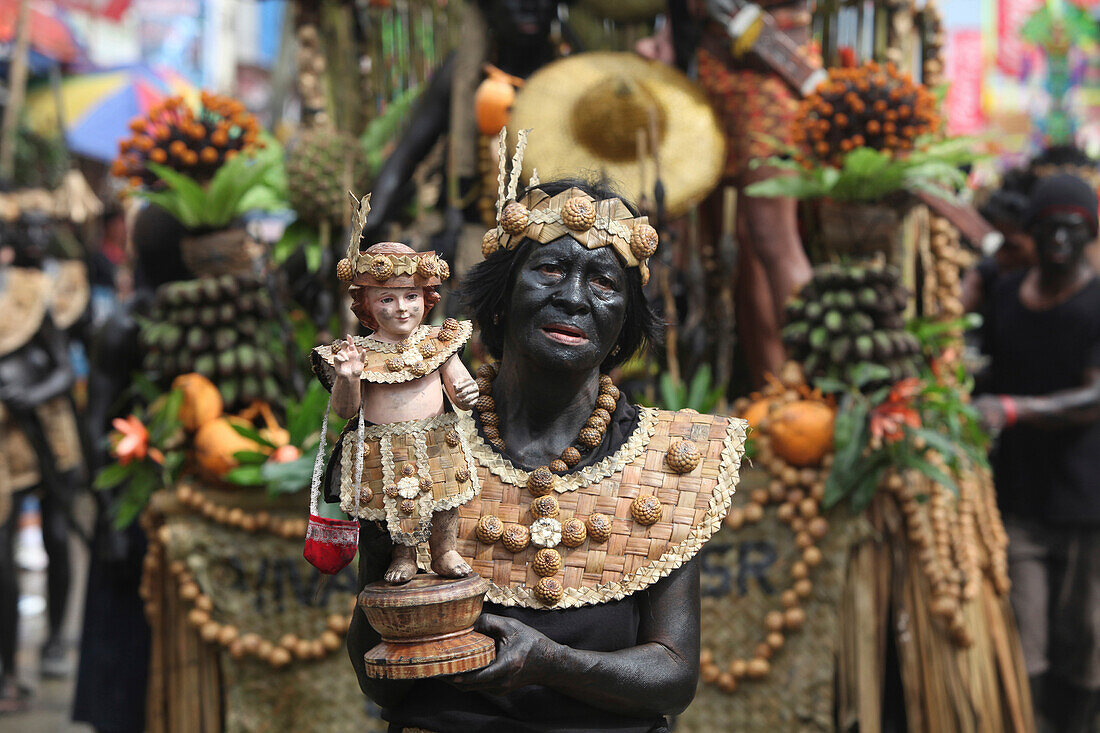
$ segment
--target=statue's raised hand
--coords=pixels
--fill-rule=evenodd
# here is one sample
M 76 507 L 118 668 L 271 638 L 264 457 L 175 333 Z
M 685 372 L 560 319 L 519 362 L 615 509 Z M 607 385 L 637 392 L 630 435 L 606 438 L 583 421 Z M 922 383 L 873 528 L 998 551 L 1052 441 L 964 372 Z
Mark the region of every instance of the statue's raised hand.
M 471 410 L 479 397 L 479 390 L 474 380 L 468 377 L 458 380 L 454 385 L 455 395 L 454 403 L 457 408 L 464 410 Z
M 354 380 L 359 378 L 364 368 L 364 353 L 355 344 L 352 338 L 349 334 L 345 340 L 337 342 L 333 347 L 335 370 L 338 376 Z

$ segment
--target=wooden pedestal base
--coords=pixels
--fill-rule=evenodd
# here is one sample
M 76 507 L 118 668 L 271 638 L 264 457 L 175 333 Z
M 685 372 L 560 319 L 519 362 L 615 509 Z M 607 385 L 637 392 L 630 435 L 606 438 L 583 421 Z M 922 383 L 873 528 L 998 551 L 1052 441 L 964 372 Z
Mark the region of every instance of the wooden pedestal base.
M 484 667 L 495 658 L 495 643 L 493 639 L 473 631 L 472 626 L 481 612 L 483 597 L 489 585 L 477 575 L 459 579 L 443 578 L 434 574 L 419 574 L 404 585 L 394 586 L 381 581 L 367 585 L 360 594 L 358 602 L 372 626 L 382 637 L 382 641 L 364 655 L 367 676 L 384 679 L 412 679 L 460 673 Z

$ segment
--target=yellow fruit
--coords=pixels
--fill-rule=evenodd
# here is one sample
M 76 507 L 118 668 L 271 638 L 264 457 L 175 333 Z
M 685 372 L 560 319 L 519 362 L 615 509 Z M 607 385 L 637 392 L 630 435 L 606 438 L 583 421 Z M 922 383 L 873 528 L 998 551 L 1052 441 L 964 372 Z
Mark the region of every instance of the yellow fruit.
M 242 451 L 270 452 L 270 450 L 241 435 L 233 428 L 234 424 L 250 427 L 248 422 L 238 417 L 229 416 L 218 418 L 202 426 L 196 434 L 193 442 L 195 458 L 204 474 L 211 478 L 219 479 L 238 464 L 233 454 Z
M 221 416 L 224 408 L 223 401 L 218 388 L 208 379 L 199 373 L 189 373 L 178 376 L 172 383 L 172 390 L 180 390 L 183 394 L 183 399 L 177 416 L 185 429 L 191 433 L 199 430 L 202 426 Z

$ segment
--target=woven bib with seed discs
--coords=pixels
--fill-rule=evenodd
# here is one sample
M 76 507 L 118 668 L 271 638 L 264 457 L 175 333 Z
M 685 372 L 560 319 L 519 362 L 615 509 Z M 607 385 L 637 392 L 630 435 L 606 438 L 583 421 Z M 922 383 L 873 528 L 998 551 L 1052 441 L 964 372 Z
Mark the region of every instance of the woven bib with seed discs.
M 634 431 L 616 452 L 583 469 L 555 474 L 544 466 L 529 472 L 513 465 L 480 436 L 474 419 L 463 412 L 457 428 L 471 448 L 481 493 L 459 509 L 459 552 L 490 585 L 487 600 L 503 605 L 542 609 L 579 607 L 621 599 L 658 581 L 691 559 L 720 526 L 735 493 L 746 433 L 745 421 L 684 411 L 673 412 L 642 408 Z

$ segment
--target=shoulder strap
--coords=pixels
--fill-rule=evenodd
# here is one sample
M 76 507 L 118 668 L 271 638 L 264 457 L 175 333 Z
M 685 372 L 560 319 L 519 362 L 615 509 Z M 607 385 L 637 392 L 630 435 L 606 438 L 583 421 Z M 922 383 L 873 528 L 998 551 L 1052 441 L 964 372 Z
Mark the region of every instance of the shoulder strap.
M 322 422 L 320 437 L 311 480 L 310 502 L 309 511 L 312 516 L 317 516 L 319 511 L 320 488 L 327 444 L 327 434 L 332 398 L 331 393 Z M 362 405 L 360 405 L 357 430 L 357 448 L 355 468 L 355 476 L 361 476 L 364 457 L 365 420 Z M 358 506 L 361 489 L 361 481 L 356 484 L 356 506 Z

